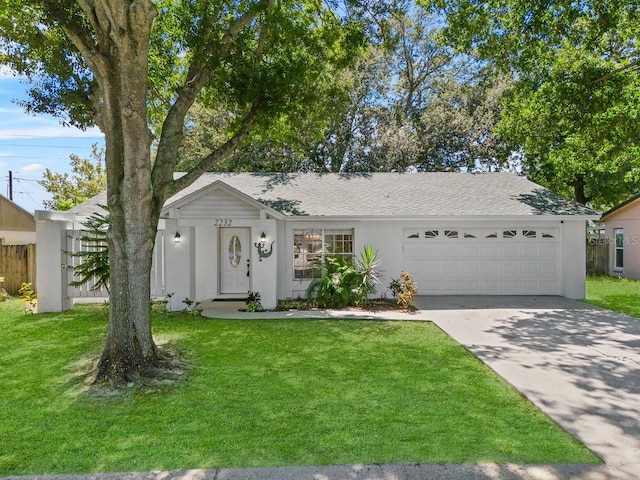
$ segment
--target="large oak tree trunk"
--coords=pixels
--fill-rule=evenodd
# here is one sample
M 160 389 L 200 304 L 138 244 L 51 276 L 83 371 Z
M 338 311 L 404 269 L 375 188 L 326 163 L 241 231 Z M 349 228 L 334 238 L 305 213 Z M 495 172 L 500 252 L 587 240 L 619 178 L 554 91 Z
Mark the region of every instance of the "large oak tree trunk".
M 152 337 L 150 318 L 150 270 L 159 215 L 158 202 L 151 187 L 151 168 L 150 147 L 152 138 L 147 123 L 147 110 L 148 38 L 155 11 L 149 0 L 135 0 L 131 2 L 115 2 L 103 21 L 108 23 L 109 39 L 103 43 L 109 49 L 108 62 L 96 64 L 100 67 L 96 75 L 104 100 L 100 114 L 100 123 L 106 138 L 107 191 L 110 222 L 107 238 L 109 248 L 110 280 L 109 327 L 107 341 L 98 366 L 97 382 L 118 386 L 151 374 L 158 365 L 158 352 Z
M 116 386 L 136 380 L 140 376 L 150 376 L 158 364 L 157 350 L 152 337 L 150 321 L 150 283 L 149 276 L 153 246 L 153 237 L 149 235 L 143 225 L 137 227 L 123 219 L 115 219 L 111 214 L 110 235 L 110 301 L 108 337 L 100 360 L 97 381 Z M 123 218 L 131 217 L 131 213 L 124 213 Z
M 582 175 L 577 175 L 571 185 L 574 190 L 574 197 L 575 201 L 585 206 L 591 199 L 586 196 L 586 181 Z

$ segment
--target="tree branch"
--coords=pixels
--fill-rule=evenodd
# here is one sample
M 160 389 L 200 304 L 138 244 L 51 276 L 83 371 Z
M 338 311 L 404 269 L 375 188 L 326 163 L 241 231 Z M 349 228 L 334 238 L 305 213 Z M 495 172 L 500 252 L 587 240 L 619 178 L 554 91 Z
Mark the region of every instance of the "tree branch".
M 260 108 L 252 106 L 243 121 L 237 132 L 228 140 L 222 145 L 205 157 L 193 168 L 185 175 L 172 182 L 172 184 L 168 194 L 171 195 L 187 187 L 200 177 L 204 173 L 211 170 L 214 165 L 228 156 L 237 148 L 240 143 L 246 139 L 259 113 Z
M 168 112 L 163 125 L 158 150 L 152 172 L 152 186 L 160 195 L 157 200 L 164 200 L 162 192 L 166 190 L 173 180 L 173 171 L 184 136 L 183 130 L 185 118 L 187 113 L 194 103 L 197 96 L 210 79 L 218 63 L 228 52 L 233 42 L 244 28 L 264 10 L 269 6 L 271 0 L 262 0 L 254 7 L 233 21 L 224 34 L 220 44 L 213 54 L 205 55 L 208 60 L 203 61 L 199 51 L 195 51 L 185 79 L 185 83 L 179 88 L 177 98 Z M 200 45 L 207 45 L 204 41 Z
M 640 58 L 628 64 L 618 68 L 611 72 L 597 79 L 591 83 L 591 87 L 599 83 L 603 83 L 611 78 L 616 75 L 627 71 L 631 71 L 640 70 Z

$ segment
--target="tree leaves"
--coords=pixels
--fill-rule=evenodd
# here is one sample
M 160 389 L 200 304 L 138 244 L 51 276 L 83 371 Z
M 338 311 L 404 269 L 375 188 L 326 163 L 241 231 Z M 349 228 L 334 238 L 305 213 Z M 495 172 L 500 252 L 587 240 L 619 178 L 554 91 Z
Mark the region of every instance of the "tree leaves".
M 525 155 L 525 172 L 534 180 L 556 191 L 598 208 L 605 208 L 621 201 L 640 189 L 640 132 L 637 121 L 640 108 L 640 78 L 638 74 L 640 37 L 639 4 L 633 1 L 614 2 L 555 0 L 540 2 L 532 0 L 492 0 L 485 2 L 470 0 L 446 0 L 425 3 L 446 15 L 448 24 L 446 38 L 460 50 L 465 51 L 485 61 L 496 70 L 513 75 L 517 86 L 504 100 L 505 110 L 496 133 L 519 145 Z
M 43 174 L 43 180 L 37 182 L 52 195 L 52 200 L 43 202 L 45 208 L 55 210 L 67 210 L 76 206 L 103 191 L 106 187 L 106 174 L 103 163 L 104 152 L 94 143 L 91 156 L 93 160 L 80 158 L 76 155 L 71 155 L 70 160 L 72 175 L 54 172 L 47 168 Z

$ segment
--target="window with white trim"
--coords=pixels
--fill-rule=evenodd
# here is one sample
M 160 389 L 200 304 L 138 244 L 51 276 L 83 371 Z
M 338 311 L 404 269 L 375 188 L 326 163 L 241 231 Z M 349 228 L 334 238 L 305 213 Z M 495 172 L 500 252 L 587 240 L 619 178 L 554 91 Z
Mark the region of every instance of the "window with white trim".
M 319 278 L 321 274 L 320 266 L 326 257 L 342 258 L 351 263 L 353 260 L 353 229 L 296 229 L 294 232 L 294 279 L 301 280 Z
M 623 269 L 624 265 L 624 231 L 621 227 L 614 230 L 615 243 L 614 250 L 614 269 Z

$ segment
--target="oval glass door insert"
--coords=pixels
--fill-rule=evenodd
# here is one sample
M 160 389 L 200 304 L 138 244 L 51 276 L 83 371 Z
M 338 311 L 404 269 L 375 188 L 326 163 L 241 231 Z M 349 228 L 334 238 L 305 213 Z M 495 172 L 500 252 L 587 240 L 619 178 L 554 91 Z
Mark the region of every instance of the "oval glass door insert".
M 233 235 L 230 240 L 229 247 L 229 261 L 233 267 L 237 267 L 240 263 L 241 259 L 242 249 L 241 243 L 239 238 L 237 235 Z

